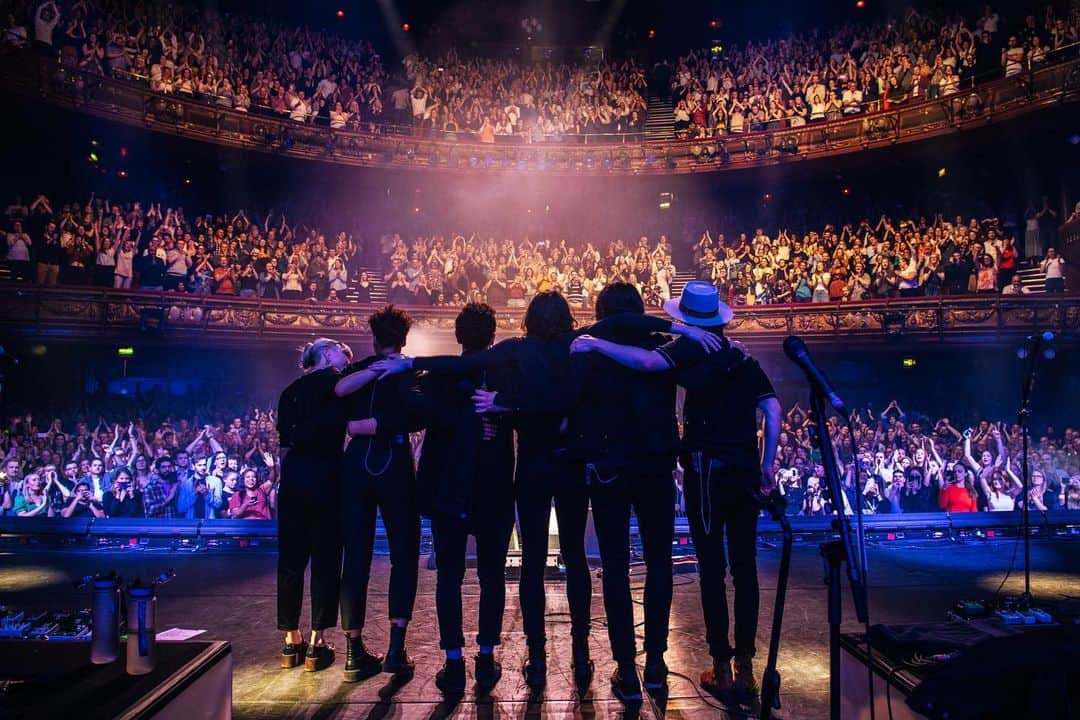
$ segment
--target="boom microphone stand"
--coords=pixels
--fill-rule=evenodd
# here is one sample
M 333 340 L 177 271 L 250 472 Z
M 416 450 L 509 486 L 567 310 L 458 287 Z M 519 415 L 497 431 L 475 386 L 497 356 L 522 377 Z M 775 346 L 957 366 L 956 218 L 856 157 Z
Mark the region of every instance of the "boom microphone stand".
M 840 631 L 842 616 L 841 567 L 846 564 L 857 620 L 865 626 L 868 622 L 867 590 L 865 576 L 865 558 L 861 524 L 857 531 L 853 529 L 849 520 L 844 514 L 843 489 L 833 443 L 825 424 L 827 407 L 844 407 L 842 402 L 824 375 L 814 364 L 801 340 L 793 336 L 784 342 L 785 353 L 804 370 L 810 384 L 810 428 L 812 437 L 819 450 L 833 508 L 832 527 L 839 535 L 838 539 L 821 543 L 820 552 L 825 562 L 828 591 L 828 613 L 830 652 L 830 720 L 841 720 Z M 871 692 L 870 701 L 873 708 L 873 697 Z M 857 496 L 855 502 L 862 502 Z
M 1023 500 L 1022 519 L 1024 546 L 1024 590 L 1020 599 L 1020 606 L 1025 609 L 1032 607 L 1033 601 L 1030 583 L 1031 568 L 1030 547 L 1030 523 L 1029 508 L 1031 503 L 1030 486 L 1029 441 L 1028 419 L 1030 415 L 1030 401 L 1036 378 L 1039 358 L 1044 356 L 1049 360 L 1055 356 L 1052 348 L 1044 347 L 1044 343 L 1050 343 L 1054 338 L 1054 334 L 1049 331 L 1029 337 L 1024 346 L 1018 352 L 1019 356 L 1028 360 L 1017 419 L 1022 439 L 1022 494 Z

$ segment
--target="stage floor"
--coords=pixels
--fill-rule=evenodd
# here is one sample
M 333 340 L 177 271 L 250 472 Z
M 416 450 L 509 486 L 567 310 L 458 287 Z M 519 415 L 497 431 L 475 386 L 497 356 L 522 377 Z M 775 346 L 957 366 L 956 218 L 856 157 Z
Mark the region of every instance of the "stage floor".
M 198 638 L 231 640 L 234 654 L 234 713 L 237 718 L 578 718 L 658 718 L 745 717 L 745 713 L 726 713 L 707 704 L 692 682 L 707 663 L 696 573 L 677 575 L 667 661 L 674 673 L 665 702 L 646 699 L 638 712 L 627 712 L 612 696 L 606 680 L 612 668 L 604 623 L 599 578 L 594 581 L 592 646 L 598 669 L 591 693 L 583 701 L 575 699 L 569 677 L 569 638 L 566 600 L 560 582 L 548 583 L 549 684 L 541 701 L 531 701 L 518 671 L 526 655 L 515 588 L 509 592 L 503 644 L 497 651 L 505 672 L 490 701 L 477 701 L 469 694 L 457 705 L 443 703 L 432 679 L 441 663 L 434 606 L 435 574 L 421 557 L 420 587 L 409 645 L 418 667 L 414 680 L 396 688 L 385 674 L 359 684 L 342 684 L 343 640 L 339 631 L 329 637 L 341 652 L 336 666 L 317 674 L 277 668 L 280 639 L 275 629 L 275 554 L 264 550 L 183 552 L 159 550 L 52 550 L 40 546 L 0 547 L 0 603 L 55 608 L 89 606 L 89 597 L 75 590 L 72 583 L 83 575 L 116 568 L 124 577 L 151 577 L 167 567 L 176 569 L 176 579 L 160 592 L 158 630 L 175 627 L 207 630 Z M 870 547 L 872 622 L 903 622 L 942 619 L 945 611 L 959 599 L 992 597 L 1012 559 L 1015 569 L 1003 592 L 1014 593 L 1022 588 L 1022 549 L 1011 538 L 958 543 L 947 540 L 880 543 Z M 822 566 L 816 543 L 795 546 L 780 656 L 783 719 L 810 720 L 827 717 L 828 651 Z M 1053 601 L 1080 596 L 1080 542 L 1066 537 L 1032 542 L 1035 595 Z M 757 671 L 764 666 L 780 549 L 762 545 L 759 550 L 762 599 Z M 387 634 L 385 605 L 388 558 L 375 558 L 366 640 L 372 648 L 383 651 Z M 466 638 L 473 637 L 478 587 L 471 571 L 465 588 Z M 856 629 L 846 586 L 845 629 Z M 470 659 L 476 648 L 465 648 Z

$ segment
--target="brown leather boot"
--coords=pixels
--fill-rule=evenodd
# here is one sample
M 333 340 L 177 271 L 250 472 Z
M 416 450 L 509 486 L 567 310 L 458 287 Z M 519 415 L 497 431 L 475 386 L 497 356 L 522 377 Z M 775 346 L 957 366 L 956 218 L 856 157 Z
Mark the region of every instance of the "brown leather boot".
M 714 659 L 712 667 L 702 672 L 700 678 L 700 683 L 702 688 L 711 694 L 716 695 L 720 695 L 731 691 L 734 684 L 730 661 L 721 661 Z
M 734 668 L 734 688 L 736 692 L 752 697 L 759 692 L 759 687 L 755 679 L 751 657 L 735 657 L 733 662 Z

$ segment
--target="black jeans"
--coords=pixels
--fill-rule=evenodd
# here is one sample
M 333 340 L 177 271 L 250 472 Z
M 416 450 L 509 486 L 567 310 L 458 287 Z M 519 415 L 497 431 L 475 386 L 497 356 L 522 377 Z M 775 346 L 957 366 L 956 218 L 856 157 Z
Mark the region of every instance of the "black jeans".
M 655 469 L 623 472 L 611 479 L 591 474 L 589 490 L 602 561 L 604 603 L 613 658 L 619 663 L 632 663 L 636 655 L 633 606 L 629 577 L 630 550 L 629 531 L 630 512 L 632 507 L 637 518 L 646 568 L 644 592 L 645 649 L 648 654 L 661 654 L 666 651 L 673 589 L 671 547 L 674 533 L 675 491 L 671 470 Z
M 557 520 L 561 556 L 566 569 L 566 591 L 571 617 L 571 632 L 574 639 L 583 640 L 589 636 L 592 589 L 584 542 L 588 510 L 588 497 L 580 471 L 576 471 L 573 464 L 544 452 L 536 453 L 524 452 L 519 454 L 516 479 L 517 511 L 522 554 L 522 563 L 519 591 L 524 630 L 529 648 L 542 651 L 546 643 L 545 622 L 545 567 L 547 554 L 550 511 L 554 501 Z
M 277 580 L 278 629 L 285 631 L 299 629 L 305 568 L 311 563 L 310 591 L 312 610 L 312 630 L 321 630 L 335 626 L 337 622 L 342 550 L 341 540 L 336 516 L 325 511 L 337 504 L 340 463 L 340 457 L 318 456 L 291 449 L 283 458 L 278 496 L 278 542 L 279 550 Z
M 722 465 L 714 462 L 710 473 L 710 458 L 703 457 L 699 466 L 705 477 L 704 481 L 692 461 L 685 466 L 684 487 L 689 526 L 698 560 L 702 603 L 706 629 L 706 639 L 711 657 L 722 662 L 734 656 L 754 657 L 759 607 L 759 589 L 756 564 L 756 545 L 759 508 L 751 493 L 759 478 L 745 470 L 725 470 Z M 734 586 L 734 649 L 729 643 L 729 614 L 725 582 L 726 569 L 729 562 Z M 724 544 L 725 532 L 727 540 L 727 555 Z
M 381 516 L 390 547 L 389 618 L 411 619 L 417 589 L 420 533 L 420 520 L 415 501 L 415 474 L 411 452 L 407 442 L 403 446 L 395 447 L 393 460 L 380 475 L 371 475 L 365 467 L 363 453 L 347 454 L 340 492 L 341 525 L 344 542 L 344 556 L 341 586 L 342 629 L 347 630 L 361 630 L 365 624 L 368 588 L 375 536 L 376 510 Z
M 474 519 L 465 521 L 445 514 L 432 514 L 431 523 L 437 568 L 436 606 L 438 617 L 441 650 L 462 648 L 464 644 L 462 598 L 461 589 L 466 567 L 466 551 L 468 535 L 473 534 L 476 539 L 476 569 L 480 587 L 479 613 L 476 643 L 481 646 L 494 646 L 500 644 L 506 596 L 505 581 L 505 565 L 514 520 L 512 499 L 508 497 L 506 502 L 493 506 L 478 506 Z

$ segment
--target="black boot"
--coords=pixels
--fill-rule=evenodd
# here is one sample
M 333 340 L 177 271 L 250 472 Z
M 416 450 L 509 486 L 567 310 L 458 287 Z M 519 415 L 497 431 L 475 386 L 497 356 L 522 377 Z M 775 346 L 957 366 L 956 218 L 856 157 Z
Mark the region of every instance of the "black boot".
M 281 663 L 281 668 L 294 668 L 303 663 L 305 658 L 307 643 L 302 641 L 299 643 L 285 643 L 282 650 Z
M 333 646 L 323 642 L 318 644 L 308 646 L 304 662 L 305 671 L 312 672 L 320 671 L 330 666 L 335 660 L 335 654 Z
M 438 671 L 435 678 L 435 684 L 445 695 L 454 696 L 460 696 L 465 692 L 466 680 L 465 662 L 462 657 L 454 660 L 447 659 L 443 668 Z
M 474 674 L 476 686 L 476 694 L 479 696 L 487 695 L 494 687 L 498 682 L 501 677 L 502 672 L 501 665 L 494 658 L 493 653 L 478 653 L 475 658 L 475 670 Z
M 574 639 L 572 645 L 572 667 L 575 684 L 579 690 L 583 691 L 588 688 L 591 683 L 594 672 L 594 664 L 590 656 L 589 644 L 587 639 Z
M 541 690 L 546 684 L 546 654 L 543 648 L 539 649 L 530 648 L 529 653 L 529 657 L 522 670 L 526 684 L 531 690 L 536 691 Z
M 372 654 L 366 648 L 361 638 L 346 637 L 346 659 L 344 671 L 344 682 L 357 682 L 374 676 L 381 672 L 383 658 Z
M 641 688 L 633 662 L 620 663 L 613 672 L 610 680 L 613 692 L 617 698 L 625 704 L 641 703 L 642 697 Z
M 391 625 L 390 641 L 383 665 L 383 672 L 398 675 L 411 675 L 415 668 L 414 662 L 408 655 L 405 644 L 406 632 L 407 628 L 403 626 Z
M 649 690 L 658 690 L 663 688 L 667 685 L 667 681 L 669 670 L 662 655 L 658 657 L 647 656 L 645 667 L 643 675 L 644 677 L 643 683 L 645 688 Z

